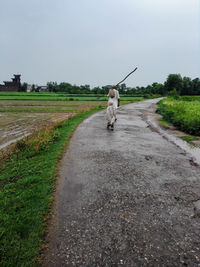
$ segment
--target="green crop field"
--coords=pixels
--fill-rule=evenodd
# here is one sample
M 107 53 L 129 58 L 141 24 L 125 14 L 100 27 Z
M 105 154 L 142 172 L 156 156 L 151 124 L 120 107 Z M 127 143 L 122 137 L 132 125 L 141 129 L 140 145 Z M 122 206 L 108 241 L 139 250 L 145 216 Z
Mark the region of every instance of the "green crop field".
M 77 112 L 81 109 L 89 108 L 93 106 L 95 106 L 94 107 L 99 105 L 106 106 L 106 101 L 52 101 L 46 100 L 48 101 L 43 101 L 39 98 L 36 99 L 38 100 L 6 100 L 0 101 L 0 112 L 14 112 L 18 113 L 18 112 L 39 113 L 54 113 L 73 112 Z
M 82 94 L 77 95 L 73 94 L 53 93 L 33 93 L 13 92 L 0 92 L 0 101 L 3 100 L 21 100 L 46 101 L 107 101 L 107 96 L 105 95 L 97 95 L 91 94 L 85 95 L 87 94 L 80 95 Z M 143 99 L 143 97 L 141 96 L 131 96 L 121 95 L 121 101 L 138 101 Z
M 169 97 L 159 102 L 157 112 L 163 115 L 164 120 L 168 121 L 174 125 L 179 129 L 185 132 L 190 134 L 199 136 L 200 134 L 200 97 L 198 96 L 184 96 L 177 99 L 170 97 Z

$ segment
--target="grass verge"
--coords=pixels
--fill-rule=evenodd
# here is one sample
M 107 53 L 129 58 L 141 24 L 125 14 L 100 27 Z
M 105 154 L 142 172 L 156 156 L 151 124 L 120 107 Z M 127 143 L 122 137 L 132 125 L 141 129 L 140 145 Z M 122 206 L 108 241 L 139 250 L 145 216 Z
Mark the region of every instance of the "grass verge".
M 171 127 L 171 123 L 170 123 L 162 118 L 161 117 L 158 121 L 159 125 L 163 128 L 165 129 L 169 129 Z
M 191 143 L 193 141 L 199 141 L 200 139 L 200 138 L 199 138 L 195 136 L 181 136 L 180 138 L 185 141 L 189 143 Z
M 68 141 L 70 137 L 80 122 L 90 115 L 102 109 L 101 107 L 79 114 L 67 121 L 59 123 L 55 126 L 40 132 L 31 137 L 26 138 L 17 142 L 14 151 L 7 161 L 0 167 L 0 216 L 1 220 L 0 229 L 0 267 L 28 267 L 41 266 L 38 260 L 43 238 L 45 233 L 46 219 L 51 207 L 52 198 L 52 194 L 55 184 L 55 180 L 57 172 L 57 165 L 62 155 Z

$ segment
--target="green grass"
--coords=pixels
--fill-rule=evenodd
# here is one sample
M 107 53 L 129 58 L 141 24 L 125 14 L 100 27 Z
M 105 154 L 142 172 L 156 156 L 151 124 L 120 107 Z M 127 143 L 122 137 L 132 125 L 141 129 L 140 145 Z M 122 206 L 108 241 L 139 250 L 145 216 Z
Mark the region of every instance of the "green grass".
M 172 124 L 168 122 L 162 118 L 158 120 L 160 126 L 165 129 L 169 129 L 171 125 Z
M 38 100 L 45 101 L 107 101 L 108 98 L 107 95 L 103 95 L 85 94 L 81 95 L 81 94 L 74 95 L 76 94 L 53 93 L 33 93 L 13 92 L 0 92 L 0 100 L 29 100 L 40 101 Z M 121 101 L 139 101 L 145 99 L 141 96 L 131 96 L 121 95 Z
M 200 101 L 200 96 L 179 96 L 179 98 L 178 99 L 182 101 L 188 101 L 186 102 L 191 101 Z
M 90 97 L 91 96 L 83 97 L 79 97 L 75 96 L 71 97 L 62 97 L 64 96 L 59 97 L 39 96 L 0 96 L 0 100 L 32 100 L 39 101 L 37 100 L 48 101 L 107 101 L 109 97 L 105 96 L 97 97 L 96 96 Z M 129 96 L 125 97 L 121 97 L 120 100 L 121 101 L 138 101 L 143 100 L 143 97 L 136 97 Z
M 60 107 L 61 106 L 57 107 L 25 107 L 6 107 L 0 108 L 0 112 L 10 112 L 17 113 L 22 112 L 27 113 L 47 113 L 62 112 L 66 112 L 75 111 L 74 108 L 64 107 Z
M 6 113 L 10 112 L 15 113 L 53 113 L 72 112 L 79 112 L 80 110 L 94 108 L 100 106 L 100 105 L 106 107 L 106 101 L 53 101 L 40 101 L 40 99 L 36 101 L 10 100 L 8 100 L 0 101 L 0 112 Z M 122 103 L 127 103 L 127 101 L 126 101 Z
M 168 97 L 158 103 L 158 107 L 157 112 L 161 114 L 163 117 L 163 119 L 171 123 L 181 130 L 192 135 L 200 135 L 200 101 L 195 98 L 192 98 L 196 100 L 190 101 L 185 101 L 180 98 L 176 100 L 171 97 Z
M 200 140 L 200 138 L 199 138 L 195 136 L 181 136 L 180 138 L 183 140 L 188 142 L 189 143 L 193 141 L 197 141 Z
M 45 232 L 46 220 L 48 214 L 50 210 L 52 199 L 52 194 L 55 184 L 55 179 L 57 172 L 57 165 L 62 155 L 68 141 L 73 132 L 81 121 L 93 113 L 101 109 L 101 108 L 89 111 L 85 113 L 81 113 L 69 120 L 58 124 L 52 128 L 48 128 L 30 137 L 17 142 L 13 153 L 1 167 L 0 172 L 0 216 L 1 220 L 0 231 L 0 267 L 29 267 L 40 266 L 38 259 Z

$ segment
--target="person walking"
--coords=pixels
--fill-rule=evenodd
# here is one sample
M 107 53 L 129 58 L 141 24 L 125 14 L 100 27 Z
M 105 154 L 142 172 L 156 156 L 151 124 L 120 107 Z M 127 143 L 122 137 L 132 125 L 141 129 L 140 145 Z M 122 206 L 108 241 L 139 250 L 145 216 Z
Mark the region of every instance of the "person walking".
M 107 122 L 108 120 L 107 128 L 111 127 L 111 130 L 114 130 L 114 122 L 117 120 L 116 113 L 117 108 L 120 106 L 120 98 L 119 93 L 116 86 L 112 86 L 112 87 L 109 91 L 108 95 L 109 99 L 108 98 L 107 113 Z

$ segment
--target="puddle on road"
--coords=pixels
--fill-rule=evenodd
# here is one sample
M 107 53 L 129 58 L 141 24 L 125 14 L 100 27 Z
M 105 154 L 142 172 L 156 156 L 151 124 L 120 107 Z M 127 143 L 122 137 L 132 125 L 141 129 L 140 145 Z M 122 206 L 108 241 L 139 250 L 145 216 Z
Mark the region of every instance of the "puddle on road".
M 190 155 L 193 161 L 194 162 L 199 165 L 200 165 L 200 148 L 197 147 L 193 145 L 188 144 L 187 142 L 181 139 L 180 138 L 168 133 L 166 130 L 164 130 L 158 126 L 158 125 L 155 118 L 152 116 L 147 116 L 147 121 L 148 125 L 152 128 L 162 136 L 182 149 Z

